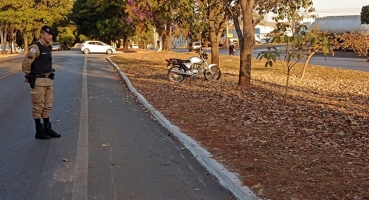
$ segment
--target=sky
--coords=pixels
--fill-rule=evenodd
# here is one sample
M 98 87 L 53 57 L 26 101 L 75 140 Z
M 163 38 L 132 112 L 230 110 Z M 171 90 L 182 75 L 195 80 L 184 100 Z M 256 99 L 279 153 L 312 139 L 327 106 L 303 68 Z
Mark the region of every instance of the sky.
M 367 0 L 313 0 L 313 6 L 315 7 L 316 13 L 319 17 L 329 16 L 348 15 L 360 15 L 361 10 L 363 6 L 368 5 L 369 5 L 369 1 Z

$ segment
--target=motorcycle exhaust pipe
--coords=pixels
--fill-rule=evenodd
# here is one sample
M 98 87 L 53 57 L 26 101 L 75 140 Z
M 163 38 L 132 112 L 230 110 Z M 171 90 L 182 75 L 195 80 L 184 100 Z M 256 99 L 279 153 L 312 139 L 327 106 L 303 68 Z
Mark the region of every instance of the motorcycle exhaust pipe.
M 176 69 L 174 70 L 172 69 L 171 71 L 176 73 L 180 75 L 190 75 L 188 74 L 187 73 Z

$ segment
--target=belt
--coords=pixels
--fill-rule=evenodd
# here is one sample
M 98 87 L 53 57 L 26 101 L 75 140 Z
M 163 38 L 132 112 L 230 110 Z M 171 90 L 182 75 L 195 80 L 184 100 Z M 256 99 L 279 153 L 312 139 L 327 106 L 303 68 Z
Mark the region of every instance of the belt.
M 36 73 L 35 76 L 35 78 L 50 78 L 50 73 Z
M 46 78 L 49 76 L 45 74 L 35 74 L 35 77 L 38 78 Z

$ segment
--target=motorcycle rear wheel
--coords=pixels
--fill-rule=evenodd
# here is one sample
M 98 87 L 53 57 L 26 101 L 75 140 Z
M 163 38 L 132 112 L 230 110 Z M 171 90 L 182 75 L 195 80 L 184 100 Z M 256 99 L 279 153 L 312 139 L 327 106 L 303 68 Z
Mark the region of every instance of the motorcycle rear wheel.
M 184 80 L 185 76 L 186 75 L 178 74 L 178 71 L 184 71 L 178 66 L 174 66 L 172 67 L 168 70 L 168 78 L 170 81 L 177 82 L 182 82 Z
M 219 68 L 220 67 L 214 66 L 210 68 L 210 70 L 208 69 L 204 71 L 204 75 L 205 79 L 210 80 L 208 81 L 218 80 L 221 76 L 221 72 Z

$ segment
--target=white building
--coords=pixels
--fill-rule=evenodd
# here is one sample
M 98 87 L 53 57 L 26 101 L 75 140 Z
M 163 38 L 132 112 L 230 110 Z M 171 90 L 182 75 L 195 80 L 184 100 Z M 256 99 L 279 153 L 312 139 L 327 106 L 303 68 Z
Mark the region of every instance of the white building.
M 269 39 L 268 35 L 276 28 L 274 28 L 270 26 L 256 25 L 255 30 L 255 40 L 260 43 L 266 42 L 268 41 L 265 41 L 268 37 Z

